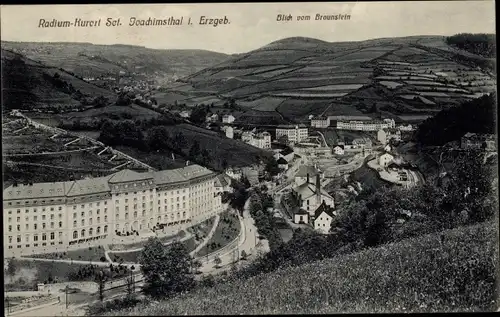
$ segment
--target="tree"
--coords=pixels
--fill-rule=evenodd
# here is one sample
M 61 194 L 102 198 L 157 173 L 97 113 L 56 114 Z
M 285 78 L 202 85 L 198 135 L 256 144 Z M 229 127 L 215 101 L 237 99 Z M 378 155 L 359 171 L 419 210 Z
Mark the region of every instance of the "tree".
M 196 124 L 202 124 L 206 121 L 206 117 L 208 112 L 206 107 L 204 106 L 198 106 L 194 108 L 190 115 L 190 121 Z
M 97 284 L 98 282 L 98 290 L 100 302 L 104 300 L 104 296 L 105 284 L 108 278 L 107 274 L 102 270 L 100 270 L 95 274 L 94 278 L 96 282 Z
M 244 174 L 241 178 L 241 180 L 240 180 L 244 187 L 247 189 L 251 187 L 250 181 L 248 179 Z
M 246 254 L 245 250 L 242 250 L 241 254 L 241 258 L 242 260 L 246 260 L 247 258 L 247 252 Z
M 189 157 L 194 161 L 201 152 L 200 148 L 200 144 L 199 144 L 198 140 L 194 140 L 194 141 L 189 151 Z
M 8 263 L 7 271 L 8 275 L 13 276 L 14 276 L 17 270 L 17 264 L 15 260 L 11 259 Z
M 154 151 L 160 151 L 168 149 L 170 144 L 170 136 L 166 127 L 164 126 L 155 126 L 150 129 L 149 130 L 147 134 L 146 141 L 150 149 Z
M 215 267 L 218 268 L 222 262 L 219 256 L 216 256 L 214 259 Z
M 143 291 L 154 298 L 169 297 L 175 294 L 190 290 L 194 285 L 194 281 L 192 267 L 193 260 L 186 248 L 181 242 L 174 242 L 166 248 L 157 237 L 149 239 L 142 251 L 139 259 L 144 277 L 145 283 Z
M 274 176 L 278 175 L 280 172 L 281 171 L 278 164 L 276 159 L 273 157 L 271 157 L 267 162 L 265 166 L 265 171 L 270 174 L 268 175 Z
M 228 167 L 228 163 L 227 159 L 223 158 L 221 162 L 221 166 L 223 170 L 226 170 Z
M 202 267 L 202 263 L 198 260 L 194 260 L 192 263 L 192 267 L 194 271 L 194 273 L 197 273 L 200 268 Z

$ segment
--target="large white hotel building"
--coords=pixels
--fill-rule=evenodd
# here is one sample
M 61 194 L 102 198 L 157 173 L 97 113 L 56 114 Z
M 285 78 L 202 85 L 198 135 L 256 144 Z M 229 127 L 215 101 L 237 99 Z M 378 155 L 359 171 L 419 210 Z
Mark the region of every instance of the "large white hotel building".
M 3 191 L 4 223 L 4 257 L 19 256 L 55 252 L 113 243 L 121 239 L 128 232 L 150 233 L 160 227 L 168 228 L 169 232 L 175 232 L 203 221 L 222 211 L 220 193 L 221 189 L 216 173 L 198 165 L 190 165 L 179 169 L 140 173 L 129 170 L 123 170 L 108 176 L 72 181 L 9 186 Z

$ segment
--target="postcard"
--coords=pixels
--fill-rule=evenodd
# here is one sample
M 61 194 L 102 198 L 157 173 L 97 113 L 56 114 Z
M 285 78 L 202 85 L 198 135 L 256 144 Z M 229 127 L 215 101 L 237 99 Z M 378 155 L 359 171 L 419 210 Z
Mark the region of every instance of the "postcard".
M 498 182 L 495 1 L 425 1 L 68 5 L 1 5 L 4 298 L 5 316 L 89 316 L 390 313 L 423 312 L 475 312 L 498 311 Z

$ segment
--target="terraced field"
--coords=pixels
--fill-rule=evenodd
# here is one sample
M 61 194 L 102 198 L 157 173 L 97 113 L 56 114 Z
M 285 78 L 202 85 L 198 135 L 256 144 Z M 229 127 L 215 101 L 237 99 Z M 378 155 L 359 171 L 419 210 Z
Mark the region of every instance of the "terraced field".
M 241 107 L 255 110 L 258 117 L 265 118 L 260 113 L 275 111 L 293 121 L 303 121 L 310 115 L 322 114 L 325 110 L 340 115 L 366 114 L 373 102 L 378 103 L 385 111 L 400 115 L 425 112 L 431 113 L 447 104 L 454 104 L 493 90 L 497 81 L 486 72 L 461 64 L 441 53 L 447 47 L 443 37 L 411 37 L 407 38 L 379 39 L 361 42 L 330 43 L 308 38 L 290 38 L 277 41 L 254 51 L 234 56 L 212 68 L 208 68 L 183 79 L 189 85 L 176 83 L 157 96 L 165 102 L 181 101 L 190 104 L 210 101 L 222 103 L 233 97 Z M 352 106 L 328 107 L 338 103 Z M 388 97 L 392 100 L 390 106 L 386 105 Z M 411 95 L 411 98 L 397 97 L 401 95 Z

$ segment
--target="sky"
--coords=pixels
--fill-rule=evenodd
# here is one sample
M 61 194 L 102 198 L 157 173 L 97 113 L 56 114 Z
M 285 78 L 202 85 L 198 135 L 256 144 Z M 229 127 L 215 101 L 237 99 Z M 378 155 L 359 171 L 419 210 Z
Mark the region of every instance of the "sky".
M 256 49 L 276 40 L 294 36 L 310 37 L 330 42 L 347 41 L 359 41 L 368 39 L 417 35 L 452 35 L 458 33 L 495 33 L 495 5 L 493 0 L 471 0 L 467 1 L 434 1 L 376 2 L 262 3 L 174 4 L 45 5 L 1 5 L 1 39 L 7 41 L 44 42 L 89 42 L 95 44 L 122 44 L 137 45 L 159 49 L 203 49 L 230 54 L 246 52 Z M 84 20 L 102 19 L 101 27 L 39 28 L 40 19 L 73 21 L 77 18 Z M 183 26 L 154 26 L 132 27 L 128 25 L 130 18 L 145 19 L 149 18 L 164 19 L 172 16 L 176 18 L 184 17 Z M 215 26 L 198 24 L 201 16 L 220 18 L 226 16 L 231 24 Z M 316 14 L 326 15 L 349 14 L 351 20 L 323 21 L 315 21 Z M 107 18 L 120 18 L 122 25 L 115 27 L 103 26 Z M 294 21 L 276 21 L 278 14 L 293 15 Z M 297 16 L 310 15 L 311 21 L 296 21 Z M 187 21 L 190 16 L 193 24 L 187 26 Z

